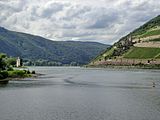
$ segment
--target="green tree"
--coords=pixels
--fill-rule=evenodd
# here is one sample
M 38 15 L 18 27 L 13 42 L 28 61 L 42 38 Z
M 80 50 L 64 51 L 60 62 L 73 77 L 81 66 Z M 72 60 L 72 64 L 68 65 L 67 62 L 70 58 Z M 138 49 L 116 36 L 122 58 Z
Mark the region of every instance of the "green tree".
M 16 58 L 10 58 L 12 57 L 8 58 L 7 57 L 6 62 L 8 66 L 12 65 L 10 66 L 15 66 L 16 64 Z
M 6 56 L 7 58 L 6 54 L 0 54 L 0 70 L 5 70 L 7 66 L 6 62 L 5 61 Z

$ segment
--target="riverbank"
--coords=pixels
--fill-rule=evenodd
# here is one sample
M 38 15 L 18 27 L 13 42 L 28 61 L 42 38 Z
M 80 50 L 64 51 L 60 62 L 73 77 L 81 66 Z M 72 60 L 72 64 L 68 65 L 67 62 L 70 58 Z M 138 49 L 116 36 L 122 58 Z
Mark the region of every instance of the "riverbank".
M 21 80 L 27 78 L 35 78 L 39 76 L 40 74 L 35 73 L 35 71 L 30 72 L 29 70 L 13 70 L 11 71 L 0 71 L 0 84 L 6 84 L 10 81 L 13 80 L 11 81 L 16 80 Z
M 38 77 L 39 76 L 43 74 L 31 74 L 31 76 L 29 77 L 15 77 L 17 78 L 13 77 L 15 78 L 9 77 L 4 79 L 0 79 L 0 84 L 8 84 L 9 81 L 19 81 L 23 80 L 27 78 L 33 79 Z
M 140 65 L 109 65 L 103 64 L 100 64 L 96 65 L 88 65 L 84 67 L 91 68 L 109 68 L 122 69 L 160 69 L 160 65 L 142 65 L 144 64 Z

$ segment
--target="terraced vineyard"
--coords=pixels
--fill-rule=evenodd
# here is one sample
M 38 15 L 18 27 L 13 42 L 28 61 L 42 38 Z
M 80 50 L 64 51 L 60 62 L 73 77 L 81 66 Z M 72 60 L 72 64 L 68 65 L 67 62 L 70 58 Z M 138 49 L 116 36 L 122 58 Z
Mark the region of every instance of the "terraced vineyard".
M 147 59 L 156 58 L 154 59 L 159 58 L 160 58 L 160 48 L 149 48 L 145 47 L 147 48 L 143 47 L 134 47 L 130 49 L 124 56 L 124 58 L 135 59 Z
M 152 30 L 148 31 L 144 34 L 140 37 L 143 37 L 153 36 L 156 35 L 160 35 L 160 29 L 155 29 L 157 30 Z
M 110 65 L 114 64 L 115 65 L 124 65 L 143 64 L 147 64 L 145 65 L 152 64 L 156 65 L 159 64 L 160 66 L 160 15 L 156 17 L 132 32 L 124 37 L 123 37 L 110 48 L 103 53 L 98 56 L 93 60 L 92 60 L 90 64 L 93 65 L 99 65 L 97 64 L 104 65 L 108 64 Z

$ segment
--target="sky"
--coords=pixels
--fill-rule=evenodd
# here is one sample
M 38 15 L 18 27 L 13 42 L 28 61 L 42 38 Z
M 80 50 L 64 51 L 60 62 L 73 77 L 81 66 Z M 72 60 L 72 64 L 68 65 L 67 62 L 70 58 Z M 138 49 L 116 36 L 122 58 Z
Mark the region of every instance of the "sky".
M 41 36 L 52 40 L 61 41 L 67 40 L 80 41 L 94 41 L 103 43 L 107 44 L 111 44 L 118 40 L 122 37 L 154 17 L 160 14 L 160 0 L 0 0 L 0 26 L 6 28 L 10 30 L 28 33 Z

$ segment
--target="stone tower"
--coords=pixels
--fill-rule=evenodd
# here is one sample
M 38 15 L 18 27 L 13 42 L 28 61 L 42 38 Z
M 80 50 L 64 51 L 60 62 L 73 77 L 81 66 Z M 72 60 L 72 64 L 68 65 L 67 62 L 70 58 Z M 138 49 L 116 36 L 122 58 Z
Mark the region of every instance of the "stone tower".
M 20 67 L 21 65 L 21 60 L 18 56 L 16 63 L 16 67 Z

